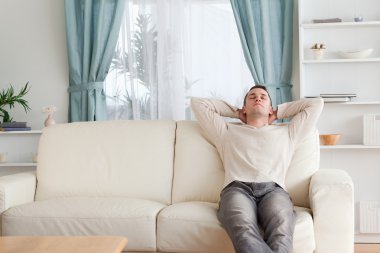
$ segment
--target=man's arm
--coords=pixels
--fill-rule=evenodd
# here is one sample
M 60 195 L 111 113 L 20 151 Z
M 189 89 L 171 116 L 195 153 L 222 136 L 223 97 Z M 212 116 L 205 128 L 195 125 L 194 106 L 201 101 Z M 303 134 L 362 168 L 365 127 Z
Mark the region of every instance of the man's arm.
M 216 146 L 219 151 L 221 151 L 221 141 L 225 134 L 227 130 L 227 125 L 223 118 L 223 117 L 238 118 L 241 113 L 239 109 L 221 100 L 192 97 L 191 102 L 192 109 L 196 117 L 205 133 L 207 138 Z
M 278 119 L 288 118 L 292 118 L 292 119 L 289 125 L 289 134 L 292 139 L 301 139 L 309 133 L 314 130 L 318 120 L 323 108 L 324 103 L 321 97 L 315 98 L 303 99 L 296 101 L 282 104 L 278 106 L 277 115 Z

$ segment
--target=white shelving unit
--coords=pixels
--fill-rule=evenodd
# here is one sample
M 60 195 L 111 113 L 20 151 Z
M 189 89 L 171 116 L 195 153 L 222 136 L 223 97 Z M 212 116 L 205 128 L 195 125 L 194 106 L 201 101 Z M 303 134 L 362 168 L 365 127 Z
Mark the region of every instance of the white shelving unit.
M 308 64 L 316 64 L 335 63 L 350 63 L 369 62 L 380 62 L 380 58 L 366 58 L 364 59 L 331 59 L 313 60 L 303 60 L 303 62 L 301 63 Z
M 375 242 L 380 243 L 380 231 L 376 234 L 360 234 L 359 229 L 360 224 L 358 204 L 363 200 L 380 201 L 380 187 L 378 183 L 380 176 L 380 146 L 363 146 L 363 115 L 367 113 L 380 114 L 380 0 L 298 0 L 299 12 L 299 31 L 300 97 L 318 96 L 324 93 L 354 93 L 358 96 L 350 102 L 342 103 L 326 103 L 318 125 L 319 133 L 324 134 L 341 133 L 341 139 L 336 146 L 321 146 L 321 168 L 334 168 L 346 170 L 353 179 L 355 187 L 356 218 L 355 227 L 356 233 L 355 242 Z M 346 59 L 341 57 L 339 51 L 353 51 L 362 50 L 373 47 L 373 52 L 368 58 L 356 59 Z M 310 47 L 316 43 L 322 43 L 326 46 L 323 59 L 315 60 Z M 340 18 L 343 22 L 331 23 L 313 23 L 313 19 L 327 19 L 330 18 Z M 364 22 L 353 22 L 355 16 L 360 15 L 364 18 Z
M 321 145 L 320 148 L 323 149 L 380 149 L 380 144 L 378 147 L 377 145 L 375 146 L 362 145 L 352 144 L 351 145 L 347 144 L 348 145 Z
M 36 163 L 32 161 L 33 159 L 33 155 L 37 154 L 38 142 L 40 136 L 42 132 L 41 130 L 34 130 L 30 131 L 18 131 L 0 132 L 0 153 L 6 153 L 6 161 L 1 163 L 0 164 L 0 168 L 9 167 L 35 167 Z
M 7 162 L 3 163 L 0 163 L 0 167 L 34 167 L 38 164 L 32 162 L 30 163 L 24 162 L 26 163 L 18 163 L 12 162 L 8 163 Z
M 33 130 L 29 131 L 8 131 L 4 132 L 0 131 L 0 135 L 31 135 L 35 134 L 40 135 L 42 132 L 42 130 Z
M 365 27 L 369 27 L 380 26 L 380 21 L 373 21 L 353 22 L 349 22 L 345 21 L 347 22 L 326 23 L 301 23 L 300 26 L 304 29 L 317 29 L 336 28 L 348 28 Z

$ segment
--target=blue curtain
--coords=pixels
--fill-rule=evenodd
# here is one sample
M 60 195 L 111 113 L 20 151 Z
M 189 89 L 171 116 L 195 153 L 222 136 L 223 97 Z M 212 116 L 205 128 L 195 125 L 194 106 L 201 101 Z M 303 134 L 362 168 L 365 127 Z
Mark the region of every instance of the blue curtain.
M 102 120 L 106 119 L 106 105 L 105 94 L 103 88 L 103 83 L 105 79 L 113 57 L 118 37 L 124 10 L 125 0 L 65 0 L 66 31 L 67 35 L 67 44 L 69 68 L 69 122 Z
M 292 100 L 291 90 L 292 62 L 293 15 L 293 0 L 231 0 L 231 4 L 234 14 L 242 45 L 246 61 L 254 79 L 255 83 L 267 86 L 269 92 L 272 98 L 273 106 Z

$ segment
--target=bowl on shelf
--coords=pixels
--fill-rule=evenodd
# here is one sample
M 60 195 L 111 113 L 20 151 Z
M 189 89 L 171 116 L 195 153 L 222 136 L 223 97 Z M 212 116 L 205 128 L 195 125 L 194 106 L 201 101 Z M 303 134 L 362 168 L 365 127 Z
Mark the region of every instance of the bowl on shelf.
M 320 137 L 320 144 L 323 145 L 336 145 L 338 142 L 341 136 L 341 134 L 322 134 L 318 137 Z
M 349 59 L 357 59 L 366 58 L 372 54 L 373 52 L 373 48 L 369 48 L 367 49 L 355 51 L 339 51 L 338 53 L 341 57 Z

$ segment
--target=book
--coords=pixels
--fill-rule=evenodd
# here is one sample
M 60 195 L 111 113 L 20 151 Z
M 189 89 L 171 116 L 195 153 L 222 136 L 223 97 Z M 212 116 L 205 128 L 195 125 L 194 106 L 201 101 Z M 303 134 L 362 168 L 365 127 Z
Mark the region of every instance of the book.
M 0 127 L 0 131 L 31 131 L 31 127 Z
M 338 93 L 336 94 L 320 94 L 320 96 L 324 98 L 329 97 L 336 97 L 334 98 L 341 97 L 347 97 L 351 98 L 352 97 L 356 97 L 356 94 L 339 93 Z
M 19 128 L 22 127 L 27 127 L 27 122 L 19 122 L 13 121 L 15 122 L 4 122 L 0 124 L 0 128 L 7 127 L 15 127 Z
M 319 96 L 307 96 L 304 98 L 312 98 L 319 97 L 323 98 L 323 99 L 325 103 L 342 102 L 350 102 L 353 97 L 357 97 L 356 96 L 355 94 L 322 94 Z
M 314 18 L 313 23 L 331 23 L 342 22 L 342 19 L 338 18 L 329 18 L 325 19 L 315 19 Z
M 341 102 L 350 102 L 351 100 L 351 98 L 349 97 L 324 97 L 323 99 L 325 103 Z

